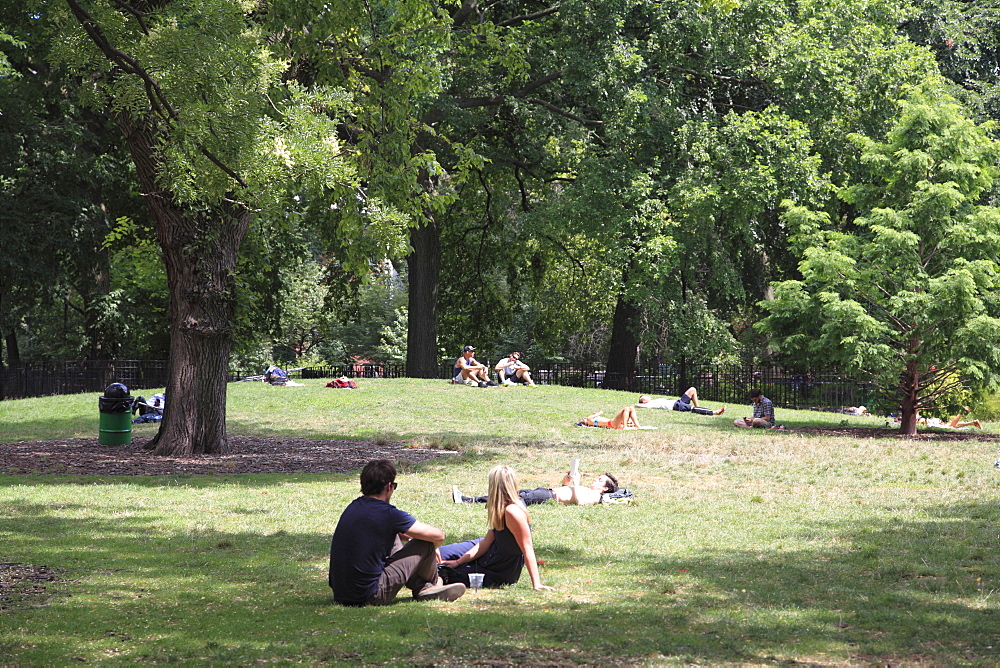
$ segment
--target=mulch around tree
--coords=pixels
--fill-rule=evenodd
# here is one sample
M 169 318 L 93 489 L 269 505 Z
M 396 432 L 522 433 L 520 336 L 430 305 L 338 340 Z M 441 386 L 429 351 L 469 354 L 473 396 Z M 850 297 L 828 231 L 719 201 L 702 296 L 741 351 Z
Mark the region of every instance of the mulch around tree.
M 292 474 L 311 473 L 346 473 L 361 469 L 369 460 L 382 458 L 415 463 L 457 454 L 452 451 L 408 447 L 405 443 L 346 440 L 321 440 L 294 438 L 258 438 L 230 436 L 230 453 L 223 455 L 198 455 L 183 457 L 163 457 L 143 448 L 148 439 L 134 439 L 131 445 L 101 446 L 96 439 L 74 439 L 55 441 L 0 444 L 0 474 L 49 474 L 151 476 L 184 474 L 221 475 L 268 473 Z M 0 561 L 0 612 L 16 608 L 21 609 L 46 605 L 54 593 L 49 589 L 62 581 L 57 571 L 47 566 Z
M 46 566 L 35 566 L 17 563 L 0 562 L 0 613 L 13 608 L 40 607 L 48 604 L 49 593 L 48 585 L 62 581 L 53 570 Z
M 187 474 L 211 475 L 261 473 L 297 474 L 302 473 L 346 473 L 361 469 L 369 460 L 382 458 L 415 463 L 456 454 L 452 451 L 417 448 L 398 442 L 229 436 L 230 452 L 223 455 L 160 456 L 142 447 L 150 439 L 134 439 L 131 445 L 101 446 L 96 439 L 74 439 L 54 441 L 0 444 L 0 474 L 55 474 L 149 476 Z

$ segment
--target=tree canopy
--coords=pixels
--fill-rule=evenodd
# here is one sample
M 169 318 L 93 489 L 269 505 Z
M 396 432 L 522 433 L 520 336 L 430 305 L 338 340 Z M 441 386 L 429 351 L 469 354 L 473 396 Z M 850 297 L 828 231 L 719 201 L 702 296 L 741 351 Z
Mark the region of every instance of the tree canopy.
M 291 355 L 335 361 L 405 358 L 410 375 L 430 376 L 464 344 L 605 365 L 607 386 L 629 388 L 638 359 L 692 363 L 786 359 L 808 366 L 818 356 L 884 375 L 894 372 L 874 364 L 901 335 L 857 316 L 874 333 L 852 352 L 831 357 L 836 331 L 818 337 L 823 294 L 838 294 L 837 307 L 875 319 L 875 298 L 816 288 L 835 258 L 849 258 L 859 284 L 880 285 L 869 272 L 908 239 L 896 227 L 929 242 L 937 238 L 888 221 L 931 215 L 943 239 L 927 258 L 927 296 L 970 283 L 949 327 L 973 333 L 975 318 L 995 317 L 984 256 L 957 255 L 939 275 L 930 260 L 943 261 L 961 229 L 984 230 L 993 187 L 989 119 L 997 116 L 996 34 L 1000 16 L 988 3 L 939 0 L 540 1 L 418 0 L 335 1 L 30 0 L 0 9 L 0 177 L 7 255 L 0 260 L 0 325 L 5 339 L 4 362 L 64 356 L 170 355 L 171 393 L 200 398 L 170 402 L 185 431 L 168 415 L 160 440 L 185 450 L 224 448 L 224 379 L 232 358 L 260 361 Z M 935 344 L 939 333 L 921 333 L 920 384 L 941 389 L 949 378 L 988 387 L 993 368 L 984 353 Z M 978 180 L 928 181 L 935 188 L 923 193 L 899 149 L 919 164 L 917 107 L 950 117 L 952 130 L 928 130 L 951 155 L 928 153 L 937 170 L 981 170 Z M 917 280 L 899 275 L 882 287 L 895 295 Z M 982 145 L 975 152 L 953 137 L 964 127 Z M 897 105 L 909 90 L 924 90 L 928 99 Z M 985 232 L 976 243 L 988 256 L 995 240 Z M 910 319 L 941 318 L 911 307 Z M 951 95 L 940 109 L 930 97 Z
M 902 431 L 915 434 L 917 410 L 937 408 L 939 399 L 959 377 L 982 387 L 996 384 L 1000 370 L 1000 304 L 996 299 L 1000 270 L 1000 210 L 987 199 L 997 173 L 998 142 L 992 137 L 994 123 L 976 124 L 964 114 L 955 100 L 926 85 L 901 102 L 899 118 L 883 142 L 858 134 L 852 135 L 866 174 L 838 192 L 855 213 L 834 226 L 827 213 L 790 203 L 785 218 L 800 256 L 801 279 L 777 283 L 774 300 L 761 303 L 767 314 L 759 326 L 774 336 L 769 343 L 789 358 L 837 360 L 849 368 L 862 369 L 882 379 L 884 387 L 895 387 L 902 410 Z

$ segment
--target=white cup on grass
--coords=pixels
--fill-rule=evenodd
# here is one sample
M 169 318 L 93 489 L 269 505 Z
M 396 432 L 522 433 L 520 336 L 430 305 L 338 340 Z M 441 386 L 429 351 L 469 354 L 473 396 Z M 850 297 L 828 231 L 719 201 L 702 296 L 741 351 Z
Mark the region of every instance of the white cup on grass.
M 477 591 L 482 587 L 484 575 L 483 573 L 469 573 L 470 588 Z

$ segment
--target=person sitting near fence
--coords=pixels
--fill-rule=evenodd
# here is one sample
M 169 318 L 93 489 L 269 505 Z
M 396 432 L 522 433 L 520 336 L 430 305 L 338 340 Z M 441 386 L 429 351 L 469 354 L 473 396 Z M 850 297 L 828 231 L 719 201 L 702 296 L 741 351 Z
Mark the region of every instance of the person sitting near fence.
M 603 411 L 596 412 L 580 420 L 579 425 L 612 429 L 640 429 L 641 427 L 638 421 L 636 412 L 634 407 L 627 406 L 617 412 L 613 418 L 602 417 Z
M 474 353 L 476 349 L 473 346 L 467 345 L 463 348 L 463 355 L 456 359 L 453 369 L 453 375 L 452 382 L 460 384 L 475 385 L 482 387 L 494 386 L 497 384 L 490 380 L 487 367 L 479 362 L 474 357 Z
M 526 506 L 535 505 L 553 501 L 565 505 L 594 505 L 602 503 L 603 495 L 608 494 L 613 494 L 619 491 L 619 485 L 616 477 L 606 472 L 595 477 L 589 486 L 581 486 L 579 476 L 574 477 L 571 473 L 567 473 L 562 480 L 562 485 L 554 488 L 540 487 L 533 489 L 518 489 L 518 495 L 522 503 Z M 469 497 L 462 494 L 455 484 L 452 488 L 452 495 L 454 503 L 487 503 L 488 496 Z
M 273 385 L 285 385 L 288 381 L 287 373 L 282 369 L 277 366 L 272 364 L 265 370 L 264 377 L 264 381 Z
M 725 412 L 726 408 L 725 404 L 721 409 L 714 410 L 700 406 L 697 391 L 695 387 L 691 387 L 680 396 L 678 400 L 672 400 L 664 398 L 654 399 L 647 395 L 640 396 L 636 405 L 640 407 L 655 408 L 660 408 L 694 413 L 704 415 L 719 415 Z
M 743 428 L 775 428 L 775 419 L 774 406 L 770 399 L 766 398 L 760 389 L 755 389 L 750 391 L 749 396 L 754 405 L 753 410 L 753 417 L 747 418 L 741 418 L 734 421 L 735 426 Z
M 531 377 L 530 371 L 530 367 L 521 361 L 521 354 L 518 352 L 511 352 L 507 357 L 503 358 L 496 364 L 495 369 L 497 373 L 500 384 L 510 386 L 521 383 L 531 387 L 536 386 Z

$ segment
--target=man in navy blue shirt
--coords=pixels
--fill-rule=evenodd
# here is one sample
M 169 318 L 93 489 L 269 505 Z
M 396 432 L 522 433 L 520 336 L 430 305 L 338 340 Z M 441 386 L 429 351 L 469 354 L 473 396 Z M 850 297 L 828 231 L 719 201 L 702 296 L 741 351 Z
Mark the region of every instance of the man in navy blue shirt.
M 460 583 L 443 585 L 438 577 L 436 548 L 443 544 L 445 536 L 442 530 L 424 523 L 389 503 L 396 488 L 396 469 L 390 460 L 370 461 L 361 472 L 361 496 L 354 500 L 343 512 L 333 535 L 331 546 L 329 581 L 336 602 L 345 605 L 382 605 L 390 603 L 404 585 L 413 591 L 414 599 L 454 601 L 465 593 L 466 587 Z

